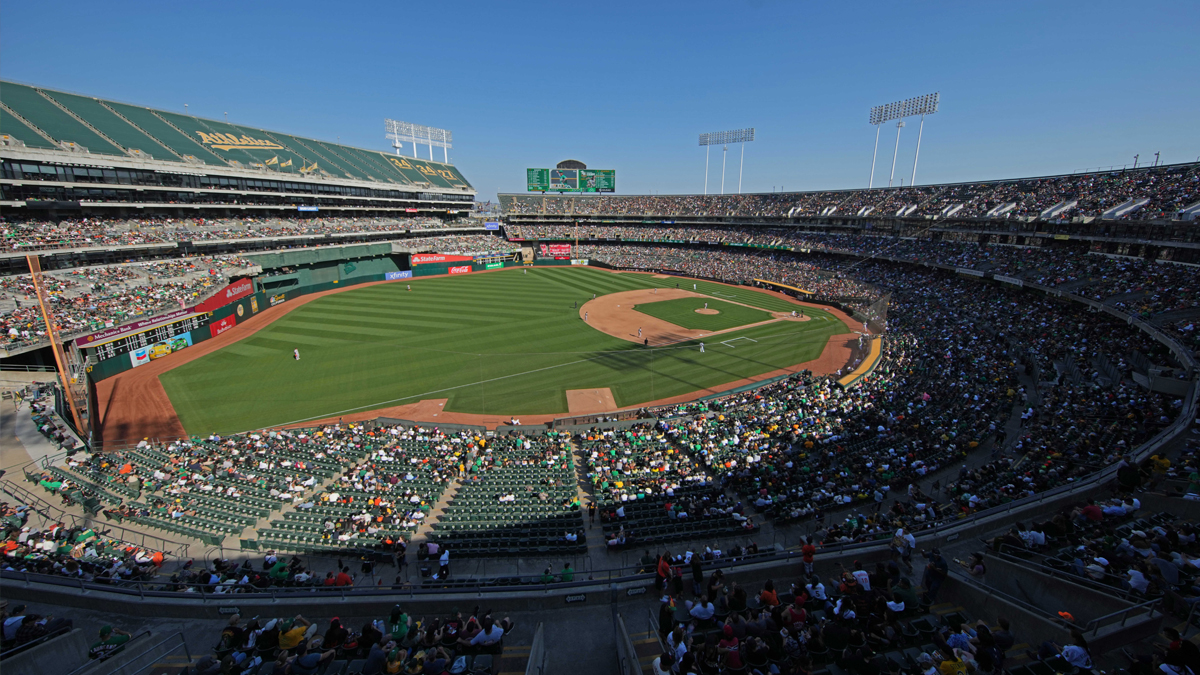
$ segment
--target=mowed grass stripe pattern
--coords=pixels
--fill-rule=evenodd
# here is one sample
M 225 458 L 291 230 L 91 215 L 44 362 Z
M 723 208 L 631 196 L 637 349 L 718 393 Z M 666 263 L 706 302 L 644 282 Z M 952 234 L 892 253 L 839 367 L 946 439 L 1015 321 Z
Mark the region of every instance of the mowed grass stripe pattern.
M 715 331 L 771 320 L 772 316 L 767 312 L 711 298 L 689 297 L 635 305 L 634 310 L 650 316 L 664 320 L 687 329 Z M 718 314 L 702 314 L 697 311 L 702 309 L 715 310 Z
M 510 415 L 567 413 L 566 389 L 611 387 L 618 405 L 629 406 L 722 384 L 817 358 L 830 335 L 847 332 L 846 326 L 823 310 L 807 310 L 815 321 L 776 323 L 714 336 L 701 355 L 695 342 L 651 350 L 594 330 L 579 319 L 577 306 L 597 295 L 649 287 L 688 287 L 694 282 L 580 268 L 538 268 L 429 279 L 359 288 L 316 299 L 296 309 L 250 337 L 165 373 L 160 378 L 185 428 L 191 434 L 230 433 L 349 412 L 412 403 L 424 398 L 447 398 L 449 411 Z M 721 293 L 769 311 L 789 311 L 795 306 L 782 299 L 747 289 L 695 281 L 697 293 Z M 292 350 L 299 348 L 301 361 L 292 360 Z

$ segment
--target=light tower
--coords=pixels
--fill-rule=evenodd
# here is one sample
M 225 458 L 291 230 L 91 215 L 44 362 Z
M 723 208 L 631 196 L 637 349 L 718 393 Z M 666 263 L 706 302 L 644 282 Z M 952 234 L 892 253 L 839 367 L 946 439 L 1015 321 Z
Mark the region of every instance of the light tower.
M 704 194 L 707 195 L 707 191 L 709 156 L 709 147 L 716 145 L 723 145 L 721 194 L 724 194 L 725 160 L 729 144 L 741 144 L 741 158 L 739 166 L 739 178 L 738 195 L 742 189 L 742 179 L 744 164 L 744 153 L 745 143 L 755 141 L 755 128 L 750 128 L 736 130 L 699 134 L 699 145 L 706 148 L 705 181 Z
M 417 144 L 425 144 L 429 146 L 429 160 L 433 161 L 433 147 L 441 147 L 444 152 L 444 162 L 448 164 L 448 150 L 452 145 L 452 133 L 447 130 L 388 119 L 385 119 L 386 138 L 391 140 L 398 156 L 403 142 L 413 143 L 413 157 L 417 159 Z
M 869 123 L 875 126 L 877 130 L 868 188 L 873 188 L 873 177 L 877 154 L 880 128 L 883 123 L 897 119 L 897 141 L 893 159 L 892 171 L 889 180 L 889 188 L 894 180 L 894 171 L 899 140 L 900 130 L 904 125 L 903 118 L 920 115 L 921 119 L 916 150 L 910 184 L 915 184 L 915 176 L 923 132 L 924 116 L 937 113 L 940 100 L 940 91 L 929 94 L 870 108 Z

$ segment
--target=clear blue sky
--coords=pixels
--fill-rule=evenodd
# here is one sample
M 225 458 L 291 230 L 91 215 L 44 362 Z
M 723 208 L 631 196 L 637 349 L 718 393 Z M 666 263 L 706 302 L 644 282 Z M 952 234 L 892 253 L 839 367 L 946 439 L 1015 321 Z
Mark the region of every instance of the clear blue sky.
M 747 146 L 743 191 L 865 187 L 875 133 L 866 120 L 870 106 L 940 90 L 942 111 L 926 120 L 917 183 L 1041 175 L 1149 159 L 1159 150 L 1165 162 L 1193 161 L 1200 155 L 1200 2 L 778 2 L 391 2 L 46 2 L 5 2 L 0 10 L 0 77 L 179 111 L 188 103 L 191 113 L 303 135 L 385 150 L 384 117 L 451 129 L 456 146 L 450 156 L 486 200 L 501 192 L 525 190 L 525 167 L 550 167 L 566 157 L 617 170 L 618 193 L 698 193 L 703 189 L 704 151 L 696 143 L 700 132 L 755 126 L 758 139 Z M 886 184 L 895 138 L 895 125 L 883 128 L 875 180 Z M 896 176 L 910 176 L 917 129 L 914 123 L 903 129 Z M 725 191 L 737 190 L 736 148 L 731 148 Z M 709 192 L 719 189 L 720 150 L 714 149 Z

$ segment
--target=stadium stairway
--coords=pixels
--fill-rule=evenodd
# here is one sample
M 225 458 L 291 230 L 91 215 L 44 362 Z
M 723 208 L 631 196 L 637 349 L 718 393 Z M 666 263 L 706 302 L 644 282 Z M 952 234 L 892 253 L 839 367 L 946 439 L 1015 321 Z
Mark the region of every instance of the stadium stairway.
M 653 675 L 652 661 L 663 653 L 662 643 L 656 632 L 652 630 L 642 631 L 642 632 L 629 634 L 630 641 L 633 645 L 638 658 L 641 671 L 644 675 Z
M 445 512 L 447 507 L 457 494 L 461 486 L 461 480 L 456 477 L 449 483 L 439 499 L 430 509 L 408 543 L 405 559 L 414 566 L 410 569 L 415 569 L 418 562 L 417 553 L 420 545 L 424 544 L 428 539 L 429 534 Z

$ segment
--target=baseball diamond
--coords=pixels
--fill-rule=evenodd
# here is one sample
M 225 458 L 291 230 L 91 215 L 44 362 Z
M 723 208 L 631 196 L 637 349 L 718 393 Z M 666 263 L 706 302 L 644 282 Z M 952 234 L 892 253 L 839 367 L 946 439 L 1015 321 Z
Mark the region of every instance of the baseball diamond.
M 152 432 L 184 431 L 191 435 L 224 434 L 445 399 L 441 412 L 505 417 L 572 413 L 567 390 L 609 387 L 619 409 L 697 392 L 720 391 L 722 385 L 819 360 L 834 336 L 855 338 L 846 316 L 807 306 L 806 315 L 817 320 L 802 323 L 772 319 L 772 311 L 787 316 L 801 305 L 779 294 L 700 281 L 690 301 L 722 308 L 720 316 L 666 314 L 680 323 L 680 340 L 643 342 L 635 337 L 615 338 L 595 311 L 587 322 L 580 315 L 589 304 L 630 292 L 646 293 L 657 287 L 669 308 L 679 301 L 669 300 L 679 280 L 582 268 L 536 268 L 526 273 L 513 269 L 474 275 L 419 279 L 410 284 L 386 283 L 356 288 L 297 303 L 252 334 L 233 333 L 214 350 L 182 352 L 158 378 L 179 423 L 178 429 L 129 429 L 116 425 L 113 432 L 129 439 Z M 114 379 L 111 406 L 133 405 L 120 380 L 152 374 L 135 370 Z M 846 365 L 848 349 L 841 356 L 822 359 L 819 370 L 830 373 Z M 710 341 L 702 357 L 696 339 L 719 330 L 725 342 Z M 686 329 L 704 319 L 721 319 L 709 332 Z M 639 310 L 657 311 L 653 303 L 639 305 Z M 298 348 L 303 360 L 292 358 Z

